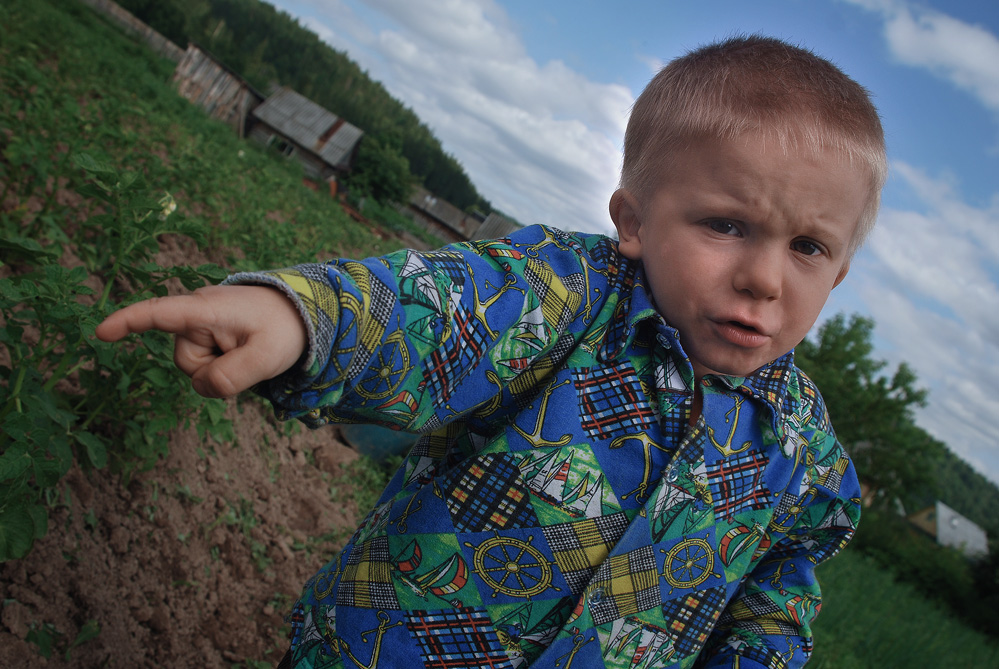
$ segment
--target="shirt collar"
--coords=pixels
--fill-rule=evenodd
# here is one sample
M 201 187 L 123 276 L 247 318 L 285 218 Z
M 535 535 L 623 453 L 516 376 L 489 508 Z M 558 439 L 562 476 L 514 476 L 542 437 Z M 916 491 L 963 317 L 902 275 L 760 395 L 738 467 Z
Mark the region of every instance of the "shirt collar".
M 640 331 L 645 328 L 670 354 L 686 379 L 693 379 L 693 373 L 689 360 L 680 343 L 678 331 L 668 323 L 658 311 L 646 286 L 646 278 L 640 263 L 622 258 L 620 275 L 623 280 L 617 291 L 621 299 L 611 321 L 600 357 L 606 361 L 610 361 L 629 349 Z M 775 417 L 782 415 L 789 394 L 789 384 L 796 383 L 796 376 L 793 350 L 745 377 L 718 375 L 714 377 L 728 388 L 747 394 L 768 406 Z

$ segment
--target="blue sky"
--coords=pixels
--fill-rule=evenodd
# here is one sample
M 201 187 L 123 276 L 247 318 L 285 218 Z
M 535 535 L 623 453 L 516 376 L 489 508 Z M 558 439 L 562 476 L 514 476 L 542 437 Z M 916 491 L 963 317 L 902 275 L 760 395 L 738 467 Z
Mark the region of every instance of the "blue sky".
M 884 120 L 892 169 L 876 231 L 855 260 L 850 276 L 832 295 L 820 320 L 842 311 L 874 317 L 876 356 L 894 365 L 907 360 L 931 395 L 917 417 L 918 423 L 995 482 L 999 478 L 999 280 L 999 2 L 976 0 L 784 0 L 673 2 L 662 0 L 548 0 L 271 0 L 354 60 L 429 125 L 491 203 L 525 223 L 545 223 L 568 229 L 611 232 L 606 203 L 617 182 L 624 127 L 629 107 L 660 64 L 698 45 L 740 33 L 761 32 L 802 44 L 833 61 L 872 92 Z

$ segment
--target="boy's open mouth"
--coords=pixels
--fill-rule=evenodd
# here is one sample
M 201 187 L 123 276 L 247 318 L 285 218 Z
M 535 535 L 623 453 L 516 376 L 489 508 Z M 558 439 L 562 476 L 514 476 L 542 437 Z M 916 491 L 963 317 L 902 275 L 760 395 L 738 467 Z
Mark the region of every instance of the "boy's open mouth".
M 750 325 L 745 324 L 738 321 L 728 321 L 729 324 L 746 331 L 756 333 L 758 332 L 757 328 Z

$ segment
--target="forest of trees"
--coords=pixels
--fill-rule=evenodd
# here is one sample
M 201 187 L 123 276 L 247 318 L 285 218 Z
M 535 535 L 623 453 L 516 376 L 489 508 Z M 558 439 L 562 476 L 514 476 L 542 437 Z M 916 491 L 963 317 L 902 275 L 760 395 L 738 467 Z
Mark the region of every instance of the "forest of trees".
M 373 80 L 344 53 L 335 50 L 285 12 L 259 0 L 118 0 L 119 4 L 183 48 L 191 41 L 206 49 L 266 95 L 275 85 L 289 86 L 365 131 L 351 185 L 373 194 L 378 199 L 402 200 L 412 180 L 466 212 L 492 213 L 492 205 L 477 190 L 459 162 L 444 150 L 440 142 L 415 113 L 390 95 L 380 83 Z

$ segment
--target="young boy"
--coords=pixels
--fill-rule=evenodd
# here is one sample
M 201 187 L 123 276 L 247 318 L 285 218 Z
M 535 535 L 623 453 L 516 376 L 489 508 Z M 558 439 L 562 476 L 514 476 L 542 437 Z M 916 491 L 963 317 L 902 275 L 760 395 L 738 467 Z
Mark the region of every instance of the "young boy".
M 810 625 L 820 606 L 814 567 L 847 544 L 859 520 L 859 490 L 852 464 L 835 438 L 817 388 L 794 366 L 792 348 L 803 339 L 873 224 L 887 169 L 881 124 L 865 90 L 827 61 L 779 40 L 748 36 L 701 48 L 665 66 L 635 104 L 627 131 L 622 182 L 609 205 L 620 241 L 532 226 L 500 240 L 459 244 L 431 253 L 403 251 L 380 258 L 233 276 L 222 286 L 136 304 L 110 316 L 97 332 L 106 341 L 154 327 L 177 334 L 176 361 L 205 396 L 228 396 L 252 386 L 275 405 L 278 415 L 316 426 L 329 422 L 377 422 L 423 434 L 375 507 L 341 552 L 308 582 L 291 616 L 294 638 L 285 664 L 303 667 L 581 667 L 800 666 L 812 652 Z

